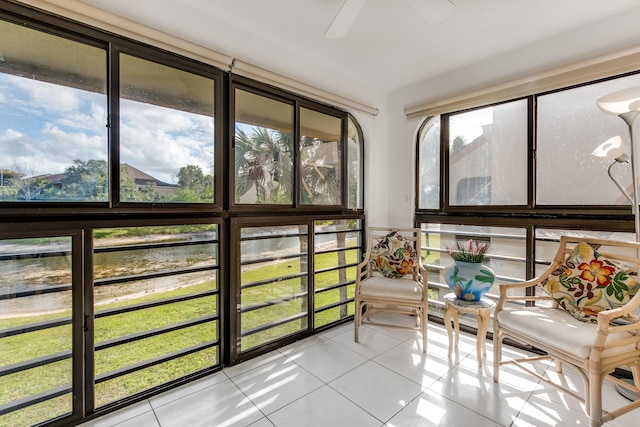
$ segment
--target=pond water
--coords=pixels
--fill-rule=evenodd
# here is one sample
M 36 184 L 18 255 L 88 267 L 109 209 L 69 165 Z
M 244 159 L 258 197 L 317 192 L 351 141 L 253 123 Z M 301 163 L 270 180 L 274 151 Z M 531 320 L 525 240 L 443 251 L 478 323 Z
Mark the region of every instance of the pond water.
M 57 237 L 53 238 L 25 239 L 0 241 L 0 317 L 23 316 L 71 309 L 71 291 L 43 292 L 54 286 L 72 285 L 71 237 Z M 173 237 L 176 246 L 148 248 L 135 248 L 113 251 L 99 252 L 94 255 L 94 279 L 99 286 L 100 279 L 106 279 L 176 270 L 187 268 L 217 265 L 218 244 L 203 242 L 199 244 L 180 245 L 181 241 L 196 240 L 191 236 Z M 121 299 L 134 297 L 150 293 L 212 281 L 215 288 L 216 270 L 202 272 L 165 276 L 95 287 L 94 298 L 97 305 Z M 266 257 L 283 256 L 300 251 L 300 239 L 296 237 L 250 240 L 242 243 L 242 259 L 258 259 Z M 330 247 L 336 244 L 336 236 L 331 234 L 318 236 L 315 247 Z M 122 240 L 100 239 L 96 247 L 123 246 Z M 36 295 L 20 296 L 20 292 L 28 292 Z M 153 236 L 148 236 L 149 243 L 155 243 Z M 141 243 L 138 236 L 136 243 Z

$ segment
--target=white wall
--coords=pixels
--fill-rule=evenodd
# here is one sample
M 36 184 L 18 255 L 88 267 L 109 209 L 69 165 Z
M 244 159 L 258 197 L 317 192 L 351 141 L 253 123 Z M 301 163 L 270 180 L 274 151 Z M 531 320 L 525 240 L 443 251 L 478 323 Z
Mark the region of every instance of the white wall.
M 415 150 L 416 132 L 421 120 L 411 120 L 407 126 L 402 104 L 392 104 L 386 101 L 377 116 L 373 116 L 351 112 L 361 126 L 364 134 L 365 200 L 365 209 L 369 226 L 413 227 L 414 200 Z
M 388 95 L 380 108 L 380 114 L 375 117 L 356 116 L 365 134 L 365 205 L 370 225 L 412 226 L 415 206 L 415 194 L 414 181 L 417 131 L 424 118 L 408 119 L 403 112 L 405 108 L 469 92 L 527 76 L 611 52 L 610 36 L 620 41 L 615 48 L 620 50 L 637 46 L 640 42 L 640 7 L 617 15 L 604 18 L 594 27 L 570 29 L 555 38 L 531 45 L 526 48 L 511 52 L 426 80 L 402 88 Z
M 389 189 L 387 174 L 380 166 L 386 164 L 384 160 L 388 155 L 389 146 L 387 142 L 387 127 L 388 123 L 386 109 L 381 108 L 377 116 L 373 116 L 355 111 L 351 112 L 362 128 L 364 140 L 364 180 L 365 184 L 364 191 L 365 211 L 367 215 L 368 226 L 388 226 L 393 225 L 388 222 Z

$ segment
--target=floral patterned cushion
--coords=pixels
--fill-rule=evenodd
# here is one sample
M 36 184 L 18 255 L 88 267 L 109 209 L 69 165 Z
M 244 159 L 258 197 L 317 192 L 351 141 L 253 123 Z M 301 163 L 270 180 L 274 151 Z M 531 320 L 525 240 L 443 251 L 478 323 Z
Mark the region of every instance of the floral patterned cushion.
M 372 267 L 384 276 L 390 278 L 400 278 L 411 272 L 417 263 L 417 252 L 410 241 L 404 238 L 396 231 L 392 231 L 371 248 L 371 258 L 370 263 Z
M 612 262 L 601 257 L 591 246 L 584 242 L 580 242 L 568 257 L 564 264 L 560 266 L 546 279 L 539 284 L 545 292 L 558 302 L 558 304 L 578 320 L 590 322 L 597 322 L 597 315 L 601 311 L 617 308 L 627 303 L 639 289 L 639 284 L 631 277 Z

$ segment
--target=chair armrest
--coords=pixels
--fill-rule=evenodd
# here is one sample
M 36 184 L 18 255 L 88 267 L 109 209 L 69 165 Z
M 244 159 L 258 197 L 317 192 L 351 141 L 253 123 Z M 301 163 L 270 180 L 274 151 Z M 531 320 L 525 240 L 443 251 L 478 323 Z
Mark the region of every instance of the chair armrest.
M 624 317 L 623 321 L 625 325 L 630 324 L 640 324 L 640 320 L 638 316 L 632 315 L 635 319 L 631 319 L 627 316 L 639 306 L 640 306 L 640 293 L 638 293 L 626 304 L 617 308 L 599 312 L 597 318 L 599 329 L 601 324 L 608 327 L 618 327 L 616 326 L 611 326 L 612 322 L 618 318 Z M 634 329 L 633 327 L 628 329 Z
M 366 258 L 356 266 L 356 288 L 355 292 L 358 294 L 361 281 L 371 276 L 371 268 L 369 264 L 369 260 L 370 259 Z
M 629 313 L 627 308 L 628 304 L 624 306 L 600 312 L 597 317 L 597 333 L 595 337 L 594 348 L 599 350 L 607 348 L 619 347 L 620 346 L 635 343 L 636 348 L 640 348 L 640 319 L 636 316 L 633 318 L 627 317 L 620 319 L 619 317 Z M 607 343 L 607 337 L 612 334 L 626 333 L 625 332 L 629 334 L 629 338 L 611 343 Z
M 552 299 L 546 295 L 529 296 L 525 295 L 520 295 L 516 296 L 512 295 L 508 295 L 508 292 L 517 289 L 521 289 L 538 285 L 546 276 L 540 276 L 523 282 L 515 283 L 498 283 L 499 289 L 500 297 L 495 310 L 496 313 L 503 310 L 504 306 L 507 301 L 541 301 L 539 300 L 547 301 Z

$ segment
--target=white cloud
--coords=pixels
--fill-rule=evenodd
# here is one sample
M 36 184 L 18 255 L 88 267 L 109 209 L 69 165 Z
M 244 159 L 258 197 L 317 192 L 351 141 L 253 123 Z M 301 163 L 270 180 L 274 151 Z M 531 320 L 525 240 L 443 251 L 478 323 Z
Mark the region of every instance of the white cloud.
M 101 103 L 95 102 L 91 102 L 89 112 L 77 111 L 70 111 L 56 121 L 59 125 L 71 128 L 80 129 L 97 133 L 103 133 L 106 135 L 107 118 L 106 105 L 106 98 L 104 98 Z
M 104 159 L 108 158 L 108 130 L 106 126 L 106 95 L 17 77 L 0 73 L 0 168 L 11 168 L 16 165 L 32 174 L 60 173 L 75 160 Z M 122 100 L 121 113 L 121 160 L 165 182 L 176 182 L 175 177 L 180 168 L 187 165 L 199 165 L 205 173 L 212 173 L 213 157 L 213 118 L 149 104 Z
M 176 181 L 175 177 L 180 168 L 187 165 L 199 165 L 205 173 L 211 173 L 213 161 L 213 119 L 177 110 L 128 101 L 123 103 L 121 114 L 121 162 L 129 164 L 163 181 L 171 183 Z
M 21 132 L 14 130 L 10 128 L 6 128 L 4 134 L 0 135 L 0 143 L 10 142 L 11 140 L 15 140 L 23 136 Z
M 77 110 L 81 103 L 78 94 L 84 92 L 79 90 L 68 87 L 57 85 L 35 80 L 6 75 L 6 77 L 13 86 L 23 91 L 28 101 L 48 111 L 62 113 Z

